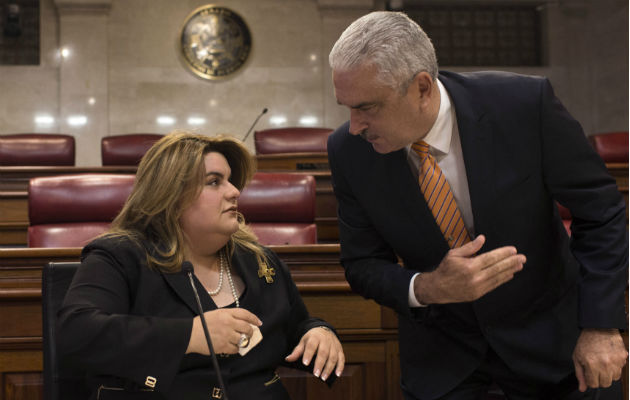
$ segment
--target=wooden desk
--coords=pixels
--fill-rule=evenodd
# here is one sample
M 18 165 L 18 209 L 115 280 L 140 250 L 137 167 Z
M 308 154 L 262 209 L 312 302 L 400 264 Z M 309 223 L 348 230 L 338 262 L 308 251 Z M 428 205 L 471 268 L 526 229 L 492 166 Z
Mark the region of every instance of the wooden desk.
M 26 240 L 28 225 L 28 184 L 30 179 L 34 177 L 64 175 L 82 173 L 112 173 L 135 174 L 137 167 L 126 167 L 0 167 L 0 246 L 26 246 Z M 320 170 L 299 171 L 291 170 L 277 171 L 313 175 L 316 181 L 316 216 L 315 220 L 318 232 L 318 242 L 323 243 L 338 243 L 338 231 L 336 211 L 337 204 L 333 191 L 331 182 L 330 171 Z
M 329 170 L 328 157 L 327 153 L 283 153 L 281 154 L 266 154 L 256 155 L 258 166 L 258 170 L 263 171 L 268 171 L 291 170 L 295 171 L 308 170 Z
M 311 314 L 327 320 L 337 328 L 342 341 L 348 364 L 341 379 L 329 390 L 308 374 L 282 369 L 283 381 L 296 399 L 325 397 L 330 400 L 354 399 L 364 400 L 400 399 L 398 352 L 396 318 L 392 311 L 352 293 L 339 263 L 339 245 L 316 245 L 312 246 L 271 246 L 287 264 Z M 42 398 L 42 328 L 41 305 L 41 278 L 43 265 L 51 261 L 77 261 L 80 253 L 79 248 L 51 249 L 0 249 L 0 382 L 5 382 L 0 391 L 0 400 L 12 400 L 23 399 L 38 400 Z

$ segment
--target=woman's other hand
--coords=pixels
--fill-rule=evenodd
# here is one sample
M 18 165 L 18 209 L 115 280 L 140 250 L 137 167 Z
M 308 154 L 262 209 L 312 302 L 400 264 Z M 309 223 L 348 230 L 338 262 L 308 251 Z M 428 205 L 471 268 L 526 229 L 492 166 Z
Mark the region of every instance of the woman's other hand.
M 334 370 L 338 378 L 344 370 L 345 358 L 342 346 L 336 335 L 326 327 L 320 326 L 311 329 L 305 333 L 298 344 L 290 355 L 285 358 L 287 362 L 293 362 L 298 360 L 302 355 L 302 363 L 308 366 L 316 353 L 316 357 L 313 372 L 315 376 L 325 381 Z
M 247 310 L 240 308 L 226 308 L 205 312 L 204 314 L 215 353 L 233 354 L 237 353 L 239 349 L 239 343 L 243 334 L 250 338 L 253 333 L 252 325 L 261 326 L 262 322 L 252 313 Z M 186 353 L 197 353 L 206 355 L 210 354 L 200 317 L 198 316 L 193 319 L 193 326 L 191 335 Z

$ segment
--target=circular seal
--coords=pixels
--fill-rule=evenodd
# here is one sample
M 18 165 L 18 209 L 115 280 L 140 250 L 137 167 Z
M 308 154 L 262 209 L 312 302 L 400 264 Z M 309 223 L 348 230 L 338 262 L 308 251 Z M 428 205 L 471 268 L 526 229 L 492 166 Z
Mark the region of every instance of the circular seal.
M 179 41 L 181 49 L 181 54 L 185 65 L 196 75 L 205 79 L 217 79 L 224 78 L 236 71 L 244 64 L 248 57 L 251 49 L 251 34 L 243 19 L 236 13 L 226 8 L 213 5 L 205 5 L 194 10 L 186 19 L 182 28 Z

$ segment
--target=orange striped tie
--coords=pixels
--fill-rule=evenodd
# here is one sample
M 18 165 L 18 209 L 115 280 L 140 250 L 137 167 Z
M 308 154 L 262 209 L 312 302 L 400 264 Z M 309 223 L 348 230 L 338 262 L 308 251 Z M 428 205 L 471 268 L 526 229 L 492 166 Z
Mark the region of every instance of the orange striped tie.
M 451 248 L 456 248 L 470 241 L 470 238 L 464 224 L 463 219 L 452 193 L 450 186 L 433 156 L 429 154 L 429 145 L 423 141 L 413 143 L 412 148 L 419 156 L 421 161 L 419 176 L 419 184 L 428 205 L 441 231 Z

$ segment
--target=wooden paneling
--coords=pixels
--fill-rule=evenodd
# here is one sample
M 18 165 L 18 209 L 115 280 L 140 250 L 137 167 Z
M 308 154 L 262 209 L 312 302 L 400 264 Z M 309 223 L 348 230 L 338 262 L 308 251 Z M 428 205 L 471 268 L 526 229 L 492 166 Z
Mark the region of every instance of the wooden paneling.
M 381 327 L 381 307 L 373 301 L 368 301 L 352 293 L 336 294 L 319 293 L 315 294 L 308 292 L 303 295 L 304 301 L 309 311 L 313 315 L 330 315 L 326 320 L 338 329 L 346 328 L 350 329 L 358 327 L 376 329 Z M 335 310 L 334 314 L 329 310 Z
M 322 399 L 331 400 L 363 400 L 369 398 L 372 387 L 385 382 L 371 382 L 367 387 L 365 378 L 367 366 L 363 364 L 357 365 L 346 365 L 341 377 L 333 385 L 332 390 L 324 383 L 310 374 L 302 371 L 281 367 L 278 372 L 292 399 L 299 400 L 318 400 Z
M 264 154 L 256 156 L 258 168 L 261 171 L 268 171 L 291 170 L 295 171 L 314 170 L 329 170 L 328 158 L 327 153 L 286 153 L 282 154 Z
M 28 216 L 27 191 L 0 191 L 0 245 L 26 245 L 26 233 L 28 226 Z
M 41 373 L 35 372 L 37 373 L 11 373 L 4 376 L 3 398 L 9 400 L 26 400 L 41 399 L 43 396 L 43 379 Z

